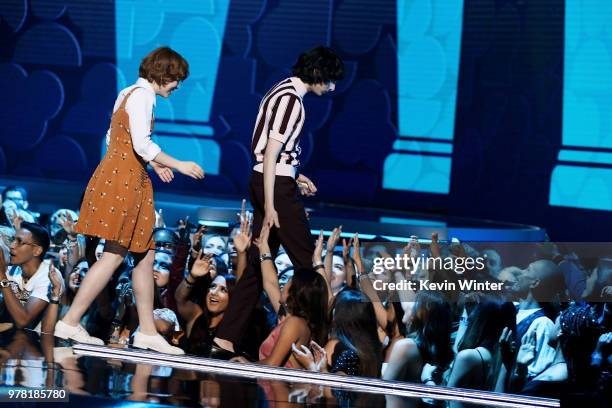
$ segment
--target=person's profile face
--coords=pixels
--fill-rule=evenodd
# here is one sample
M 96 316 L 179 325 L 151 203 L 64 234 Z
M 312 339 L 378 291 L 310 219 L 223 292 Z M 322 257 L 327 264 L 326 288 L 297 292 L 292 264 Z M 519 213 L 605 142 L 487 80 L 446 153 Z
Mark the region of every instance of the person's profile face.
M 159 87 L 159 95 L 160 95 L 165 98 L 168 98 L 172 93 L 173 92 L 179 88 L 179 82 L 175 80 Z
M 40 254 L 40 246 L 34 243 L 31 232 L 26 229 L 22 228 L 17 231 L 17 232 L 13 241 L 10 246 L 10 263 L 14 265 L 21 265 L 27 262 L 36 256 Z
M 316 95 L 321 96 L 327 93 L 332 92 L 335 90 L 335 81 L 329 81 L 325 82 L 316 84 L 312 87 L 313 91 Z

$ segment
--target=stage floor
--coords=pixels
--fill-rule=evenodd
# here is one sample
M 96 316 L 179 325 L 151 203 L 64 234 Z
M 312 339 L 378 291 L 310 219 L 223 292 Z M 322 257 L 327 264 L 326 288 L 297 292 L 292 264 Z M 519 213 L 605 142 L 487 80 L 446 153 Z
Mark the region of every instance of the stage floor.
M 402 407 L 438 406 L 446 406 L 448 402 L 463 403 L 455 406 L 552 407 L 560 406 L 558 401 L 443 387 L 431 387 L 418 384 L 383 381 L 371 378 L 350 377 L 250 364 L 235 363 L 191 356 L 172 356 L 135 349 L 120 349 L 103 346 L 76 345 L 72 347 L 50 335 L 39 336 L 31 331 L 9 331 L 0 335 L 0 402 L 17 402 L 8 398 L 18 390 L 53 389 L 65 390 L 67 394 L 63 401 L 56 399 L 52 405 L 70 403 L 77 406 L 100 407 L 121 405 L 122 407 L 145 403 L 180 406 L 235 407 L 299 406 L 303 405 L 328 406 Z

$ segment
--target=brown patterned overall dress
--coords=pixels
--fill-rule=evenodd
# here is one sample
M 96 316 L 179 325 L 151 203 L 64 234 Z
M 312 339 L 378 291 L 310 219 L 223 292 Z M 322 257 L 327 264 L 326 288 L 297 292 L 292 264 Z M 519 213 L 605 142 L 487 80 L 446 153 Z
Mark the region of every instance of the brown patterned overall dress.
M 80 211 L 79 221 L 76 226 L 76 233 L 103 238 L 108 241 L 115 241 L 133 253 L 141 253 L 154 248 L 152 237 L 155 219 L 152 184 L 147 172 L 146 163 L 134 150 L 130 133 L 129 116 L 125 109 L 126 102 L 137 86 L 124 97 L 120 107 L 112 114 L 111 123 L 110 141 L 105 155 L 95 171 L 87 186 Z M 150 129 L 153 130 L 153 118 Z

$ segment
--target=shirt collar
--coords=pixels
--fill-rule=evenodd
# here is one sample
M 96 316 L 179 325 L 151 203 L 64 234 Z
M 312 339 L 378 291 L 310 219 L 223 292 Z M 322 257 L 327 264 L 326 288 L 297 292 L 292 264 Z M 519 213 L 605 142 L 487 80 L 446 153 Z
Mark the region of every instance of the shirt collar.
M 139 77 L 135 84 L 136 86 L 141 87 L 150 92 L 153 97 L 153 106 L 157 105 L 156 104 L 156 96 L 155 91 L 152 84 L 147 80 L 145 78 Z
M 300 78 L 296 77 L 291 77 L 290 79 L 292 83 L 295 88 L 298 95 L 302 98 L 308 92 L 307 87 L 307 86 Z

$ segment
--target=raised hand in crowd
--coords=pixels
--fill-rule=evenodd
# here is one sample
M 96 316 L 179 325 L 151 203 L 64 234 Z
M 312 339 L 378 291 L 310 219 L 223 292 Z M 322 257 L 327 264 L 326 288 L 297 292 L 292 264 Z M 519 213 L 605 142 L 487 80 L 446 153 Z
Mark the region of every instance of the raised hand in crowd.
M 184 242 L 189 242 L 189 236 L 191 229 L 194 225 L 190 223 L 189 218 L 187 215 L 184 219 L 180 219 L 178 220 L 176 229 L 179 236 L 179 239 Z
M 281 293 L 276 268 L 273 260 L 271 256 L 268 240 L 269 239 L 270 227 L 264 224 L 261 229 L 259 237 L 254 240 L 254 244 L 258 247 L 260 256 L 266 259 L 261 261 L 261 268 L 263 288 L 266 293 L 275 312 L 278 315 L 280 308 Z
M 333 229 L 333 230 L 327 241 L 325 260 L 325 265 L 324 263 L 326 278 L 331 284 L 333 272 L 333 257 L 334 251 L 338 243 L 340 236 L 342 232 L 342 224 L 338 227 Z
M 346 279 L 347 286 L 351 288 L 355 288 L 355 269 L 351 257 L 350 253 L 353 242 L 353 236 L 347 241 L 344 237 L 342 240 L 342 256 L 345 267 Z
M 239 215 L 240 219 L 240 224 L 239 233 L 233 236 L 232 240 L 237 253 L 236 275 L 237 279 L 240 279 L 247 266 L 248 261 L 247 256 L 247 251 L 250 247 L 252 240 L 252 233 L 251 229 L 252 223 L 252 213 L 245 210 L 245 200 L 243 200 L 243 204 L 241 212 Z
M 201 249 L 189 273 L 189 275 L 195 278 L 200 278 L 210 273 L 211 267 L 211 260 L 214 254 L 204 254 Z
M 315 243 L 315 248 L 313 254 L 313 265 L 321 265 L 323 264 L 322 257 L 324 242 L 324 235 L 323 230 L 320 230 L 319 236 L 318 237 Z
M 358 233 L 355 233 L 353 240 L 353 248 L 352 259 L 355 265 L 357 280 L 361 274 L 368 273 L 364 270 L 363 261 L 361 255 L 360 243 Z
M 24 220 L 24 218 L 20 215 L 18 210 L 17 209 L 13 209 L 10 215 L 10 219 L 13 226 L 15 230 L 19 230 L 21 228 L 21 224 Z
M 499 339 L 500 349 L 502 362 L 507 372 L 511 372 L 515 361 L 516 355 L 516 351 L 514 346 L 513 331 L 506 326 L 503 330 Z
M 254 244 L 258 247 L 260 254 L 260 255 L 263 254 L 270 253 L 269 243 L 268 242 L 270 230 L 270 227 L 266 225 L 263 225 L 261 230 L 260 233 L 259 237 L 254 240 Z
M 527 336 L 523 336 L 522 342 L 517 354 L 517 363 L 524 366 L 527 366 L 533 362 L 535 358 L 535 351 L 537 342 L 536 335 L 536 331 L 534 330 Z
M 207 232 L 207 227 L 204 225 L 200 225 L 197 229 L 195 233 L 193 235 L 191 239 L 192 249 L 192 254 L 198 254 L 201 248 L 202 240 L 203 235 Z
M 165 228 L 166 225 L 163 216 L 163 209 L 160 208 L 159 211 L 156 211 L 156 218 L 154 226 L 156 228 Z
M 75 235 L 75 230 L 76 220 L 73 219 L 72 215 L 68 212 L 62 212 L 58 217 L 58 223 L 70 237 Z
M 250 246 L 252 237 L 252 233 L 251 229 L 252 223 L 252 218 L 251 213 L 247 212 L 245 216 L 241 216 L 240 229 L 238 234 L 233 237 L 233 242 L 237 252 L 239 253 L 246 253 Z
M 430 253 L 432 258 L 440 258 L 441 256 L 441 251 L 439 242 L 438 233 L 434 231 L 431 235 Z

